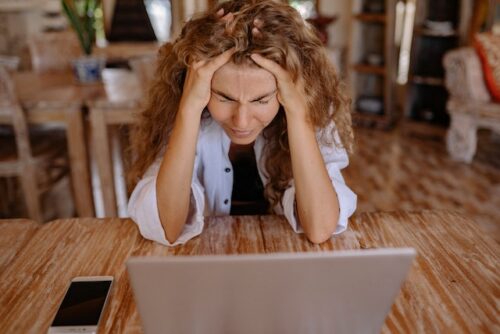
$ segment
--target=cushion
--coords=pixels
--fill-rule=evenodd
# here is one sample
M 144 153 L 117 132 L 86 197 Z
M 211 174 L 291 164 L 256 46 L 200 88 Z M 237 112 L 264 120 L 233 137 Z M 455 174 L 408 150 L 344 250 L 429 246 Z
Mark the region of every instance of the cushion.
M 476 34 L 474 44 L 476 50 L 480 58 L 486 83 L 493 100 L 500 102 L 500 36 L 489 33 L 482 33 Z

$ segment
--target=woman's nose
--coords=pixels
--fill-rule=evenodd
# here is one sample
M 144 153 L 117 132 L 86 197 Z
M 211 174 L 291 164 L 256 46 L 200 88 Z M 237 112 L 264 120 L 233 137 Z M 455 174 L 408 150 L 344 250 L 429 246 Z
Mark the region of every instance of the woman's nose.
M 246 106 L 240 104 L 236 109 L 233 114 L 233 123 L 235 127 L 242 130 L 246 129 L 249 124 L 250 116 L 249 112 L 250 112 Z

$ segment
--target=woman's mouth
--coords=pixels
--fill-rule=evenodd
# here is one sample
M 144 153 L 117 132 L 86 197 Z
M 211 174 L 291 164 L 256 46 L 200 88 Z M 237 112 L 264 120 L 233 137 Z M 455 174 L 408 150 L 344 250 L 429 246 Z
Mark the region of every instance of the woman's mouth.
M 251 135 L 252 134 L 252 130 L 243 130 L 231 129 L 232 134 L 236 137 L 239 138 L 245 138 Z

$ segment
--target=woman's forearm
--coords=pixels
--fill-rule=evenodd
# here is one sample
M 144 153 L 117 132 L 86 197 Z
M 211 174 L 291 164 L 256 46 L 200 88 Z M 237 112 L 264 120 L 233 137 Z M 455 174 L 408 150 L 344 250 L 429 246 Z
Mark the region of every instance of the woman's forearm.
M 195 117 L 187 117 L 179 110 L 160 168 L 156 182 L 157 204 L 161 223 L 165 232 L 166 239 L 171 243 L 175 242 L 181 233 L 186 221 L 189 210 L 191 186 L 197 139 L 200 125 L 200 120 Z
M 161 223 L 165 231 L 166 237 L 169 242 L 174 242 L 180 235 L 186 221 L 189 210 L 192 175 L 193 171 L 198 133 L 200 128 L 200 120 L 202 112 L 209 102 L 211 95 L 211 81 L 215 72 L 230 60 L 236 49 L 234 47 L 210 59 L 193 60 L 188 67 L 183 87 L 183 93 L 179 103 L 179 108 L 172 132 L 170 136 L 157 179 L 156 189 L 158 209 Z
M 336 192 L 331 182 L 322 157 L 316 138 L 314 128 L 307 119 L 308 114 L 304 80 L 300 77 L 296 80 L 283 68 L 277 63 L 258 54 L 254 53 L 250 56 L 254 61 L 275 76 L 278 86 L 278 100 L 285 110 L 287 122 L 288 136 L 291 155 L 293 177 L 295 184 L 297 209 L 301 224 L 307 236 L 312 242 L 319 243 L 328 239 L 335 229 L 339 218 L 339 205 Z
M 288 116 L 287 119 L 289 143 L 291 155 L 292 168 L 296 192 L 297 213 L 301 224 L 309 240 L 315 243 L 320 243 L 326 241 L 335 230 L 339 217 L 339 204 L 336 192 L 330 179 L 321 154 L 316 138 L 314 128 L 307 120 Z

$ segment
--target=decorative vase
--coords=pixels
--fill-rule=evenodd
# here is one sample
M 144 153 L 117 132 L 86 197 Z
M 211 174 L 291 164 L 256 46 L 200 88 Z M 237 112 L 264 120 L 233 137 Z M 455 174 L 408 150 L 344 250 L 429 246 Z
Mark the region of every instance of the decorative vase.
M 72 61 L 73 69 L 75 76 L 80 83 L 85 84 L 89 84 L 93 83 L 100 82 L 102 78 L 102 71 L 105 66 L 105 59 L 101 57 L 85 56 L 76 59 Z

